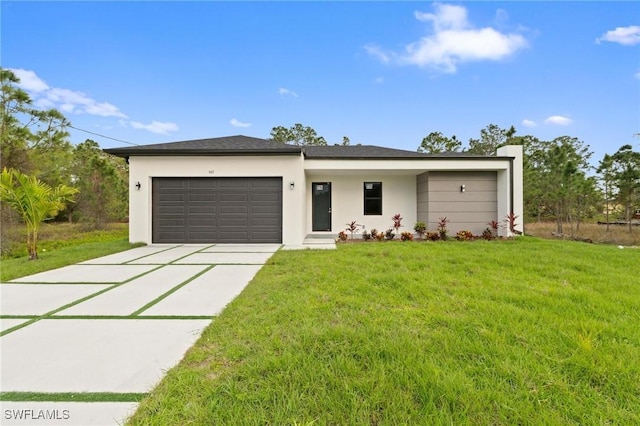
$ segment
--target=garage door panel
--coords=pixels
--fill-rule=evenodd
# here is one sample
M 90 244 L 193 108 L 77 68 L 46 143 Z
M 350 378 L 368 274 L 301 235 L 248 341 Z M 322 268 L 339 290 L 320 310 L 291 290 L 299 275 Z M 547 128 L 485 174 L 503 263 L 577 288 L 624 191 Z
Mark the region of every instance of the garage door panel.
M 248 194 L 244 193 L 220 193 L 219 195 L 219 199 L 221 203 L 247 203 L 249 199 Z
M 162 215 L 182 215 L 184 214 L 186 209 L 183 205 L 163 205 L 158 208 L 158 212 Z
M 194 206 L 190 206 L 188 207 L 188 211 L 189 215 L 206 214 L 215 215 L 217 210 L 215 206 L 201 205 L 203 206 L 196 205 Z
M 270 228 L 275 227 L 279 225 L 279 221 L 277 218 L 265 217 L 253 217 L 251 220 L 250 225 L 252 229 L 258 227 L 266 227 Z
M 153 243 L 214 243 L 218 242 L 235 243 L 251 242 L 278 243 L 282 242 L 282 178 L 153 178 L 152 216 Z
M 164 193 L 160 196 L 159 201 L 164 202 L 176 202 L 183 203 L 185 200 L 185 194 L 181 193 Z
M 269 188 L 277 189 L 280 193 L 282 189 L 282 179 L 274 180 L 269 180 L 263 179 L 265 180 L 250 180 L 250 189 L 261 189 L 263 190 Z
M 188 199 L 190 203 L 205 203 L 209 204 L 216 201 L 216 194 L 214 193 L 191 193 L 189 194 L 188 195 Z
M 219 184 L 219 188 L 222 190 L 228 189 L 232 189 L 236 190 L 249 188 L 249 182 L 246 178 L 239 179 L 235 179 L 229 178 L 227 179 L 220 179 Z
M 249 220 L 245 217 L 220 217 L 218 221 L 219 226 L 224 228 L 231 227 L 238 227 L 245 228 L 249 226 Z
M 177 179 L 164 179 L 160 181 L 156 181 L 154 178 L 154 184 L 160 189 L 177 189 L 182 191 L 186 188 L 187 182 L 183 180 Z

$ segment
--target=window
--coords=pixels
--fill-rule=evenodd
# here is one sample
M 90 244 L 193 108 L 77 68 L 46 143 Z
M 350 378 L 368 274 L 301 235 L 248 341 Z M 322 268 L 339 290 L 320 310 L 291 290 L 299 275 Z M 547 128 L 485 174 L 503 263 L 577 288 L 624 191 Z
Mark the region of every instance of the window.
M 382 215 L 382 182 L 364 182 L 364 215 Z

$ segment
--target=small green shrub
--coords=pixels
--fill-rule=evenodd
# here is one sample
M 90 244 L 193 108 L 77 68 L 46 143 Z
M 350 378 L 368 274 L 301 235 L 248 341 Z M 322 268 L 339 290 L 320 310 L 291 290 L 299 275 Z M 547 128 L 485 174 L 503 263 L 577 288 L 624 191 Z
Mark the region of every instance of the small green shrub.
M 421 221 L 418 221 L 414 226 L 414 230 L 421 240 L 423 238 L 425 233 L 427 229 L 425 222 Z

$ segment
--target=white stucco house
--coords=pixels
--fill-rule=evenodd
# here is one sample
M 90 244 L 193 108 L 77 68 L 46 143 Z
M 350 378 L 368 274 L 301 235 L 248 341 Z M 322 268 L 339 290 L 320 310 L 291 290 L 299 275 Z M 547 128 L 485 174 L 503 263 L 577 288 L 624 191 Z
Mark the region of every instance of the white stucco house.
M 439 217 L 447 217 L 449 231 L 467 230 L 479 235 L 493 220 L 501 222 L 511 211 L 522 218 L 523 191 L 522 146 L 506 146 L 499 148 L 495 156 L 477 156 L 463 153 L 427 154 L 375 146 L 293 146 L 243 135 L 217 138 L 108 149 L 104 152 L 126 158 L 130 166 L 130 241 L 148 243 L 278 243 L 299 247 L 308 236 L 337 235 L 350 221 L 383 231 L 391 227 L 393 214 L 400 213 L 404 219 L 402 230 L 412 230 L 416 220 L 425 222 L 429 230 L 435 231 Z M 521 220 L 517 230 L 522 231 Z

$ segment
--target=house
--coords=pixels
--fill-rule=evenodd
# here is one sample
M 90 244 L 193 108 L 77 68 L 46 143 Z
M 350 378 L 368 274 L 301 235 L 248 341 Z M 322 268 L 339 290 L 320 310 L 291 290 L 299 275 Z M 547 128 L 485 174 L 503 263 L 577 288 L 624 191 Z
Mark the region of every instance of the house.
M 425 222 L 429 230 L 435 230 L 440 217 L 447 217 L 451 234 L 464 229 L 480 235 L 491 220 L 501 222 L 511 211 L 522 218 L 522 146 L 505 146 L 498 149 L 496 156 L 479 156 L 462 153 L 428 154 L 375 146 L 293 146 L 243 135 L 217 138 L 107 149 L 107 153 L 126 158 L 130 166 L 130 241 L 150 243 L 282 243 L 293 247 L 301 245 L 307 236 L 337 235 L 353 220 L 369 229 L 385 230 L 392 226 L 391 216 L 399 212 L 404 219 L 400 231 L 412 230 L 416 220 Z M 521 221 L 517 230 L 522 231 Z

